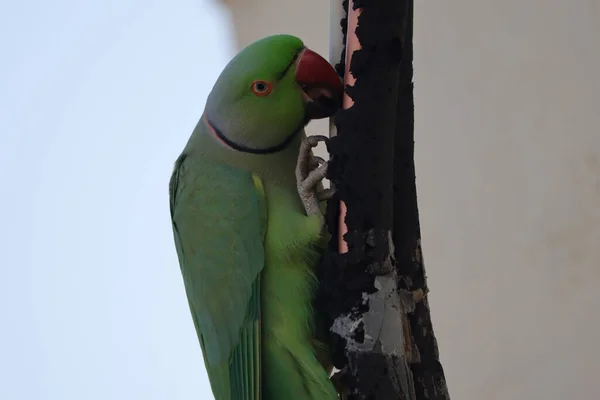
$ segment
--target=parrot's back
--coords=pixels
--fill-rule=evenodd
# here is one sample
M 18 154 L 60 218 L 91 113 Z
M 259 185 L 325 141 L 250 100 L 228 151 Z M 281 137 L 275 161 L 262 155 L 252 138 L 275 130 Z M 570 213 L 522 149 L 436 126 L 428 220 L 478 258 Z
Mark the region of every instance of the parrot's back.
M 188 155 L 184 153 L 177 161 L 170 183 L 170 202 L 175 242 L 189 305 L 201 346 L 212 389 L 217 400 L 249 399 L 260 400 L 260 346 L 261 342 L 260 307 L 260 273 L 264 266 L 265 259 L 263 242 L 266 231 L 266 216 L 261 184 L 248 173 L 222 163 L 217 163 L 199 155 Z

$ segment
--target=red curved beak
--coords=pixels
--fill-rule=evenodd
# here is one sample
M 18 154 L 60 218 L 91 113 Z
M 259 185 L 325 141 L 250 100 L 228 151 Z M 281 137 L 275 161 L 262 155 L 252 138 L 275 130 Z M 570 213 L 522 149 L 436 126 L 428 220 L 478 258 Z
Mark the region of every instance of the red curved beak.
M 312 119 L 318 119 L 328 117 L 334 114 L 341 104 L 343 93 L 343 85 L 341 80 L 336 71 L 325 58 L 305 47 L 300 53 L 296 62 L 295 78 L 300 87 L 308 98 L 307 111 L 308 116 Z

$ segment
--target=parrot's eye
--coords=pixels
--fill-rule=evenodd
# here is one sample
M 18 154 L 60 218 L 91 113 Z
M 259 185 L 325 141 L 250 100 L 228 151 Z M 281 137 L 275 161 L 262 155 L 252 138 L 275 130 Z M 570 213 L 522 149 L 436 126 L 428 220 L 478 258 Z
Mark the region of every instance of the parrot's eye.
M 257 80 L 252 83 L 251 89 L 254 94 L 258 96 L 264 96 L 268 95 L 271 91 L 272 87 L 271 83 L 265 81 Z

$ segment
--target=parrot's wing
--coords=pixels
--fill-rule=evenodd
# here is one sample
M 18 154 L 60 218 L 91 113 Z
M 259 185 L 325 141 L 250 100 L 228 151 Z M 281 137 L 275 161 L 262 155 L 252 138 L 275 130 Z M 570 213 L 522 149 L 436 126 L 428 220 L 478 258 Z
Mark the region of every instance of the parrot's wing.
M 264 265 L 264 240 L 266 229 L 266 202 L 261 181 L 249 173 L 230 166 L 183 155 L 177 160 L 170 184 L 170 203 L 175 242 L 191 312 L 203 351 L 204 359 L 216 400 L 260 400 L 260 273 Z

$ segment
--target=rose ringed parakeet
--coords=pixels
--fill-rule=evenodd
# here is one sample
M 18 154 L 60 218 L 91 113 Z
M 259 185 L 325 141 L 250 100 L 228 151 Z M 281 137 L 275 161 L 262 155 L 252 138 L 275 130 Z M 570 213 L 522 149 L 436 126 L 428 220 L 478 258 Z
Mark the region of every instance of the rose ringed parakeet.
M 204 112 L 176 164 L 169 185 L 171 215 L 175 243 L 189 305 L 202 350 L 215 400 L 330 400 L 338 397 L 329 377 L 330 365 L 325 344 L 319 340 L 319 318 L 312 305 L 317 284 L 315 272 L 320 254 L 324 247 L 323 220 L 316 191 L 325 175 L 327 165 L 312 156 L 312 149 L 321 138 L 305 136 L 304 128 L 310 119 L 331 116 L 340 104 L 343 87 L 337 74 L 325 59 L 305 47 L 300 39 L 287 35 L 277 35 L 258 40 L 244 49 L 228 63 L 209 94 Z

